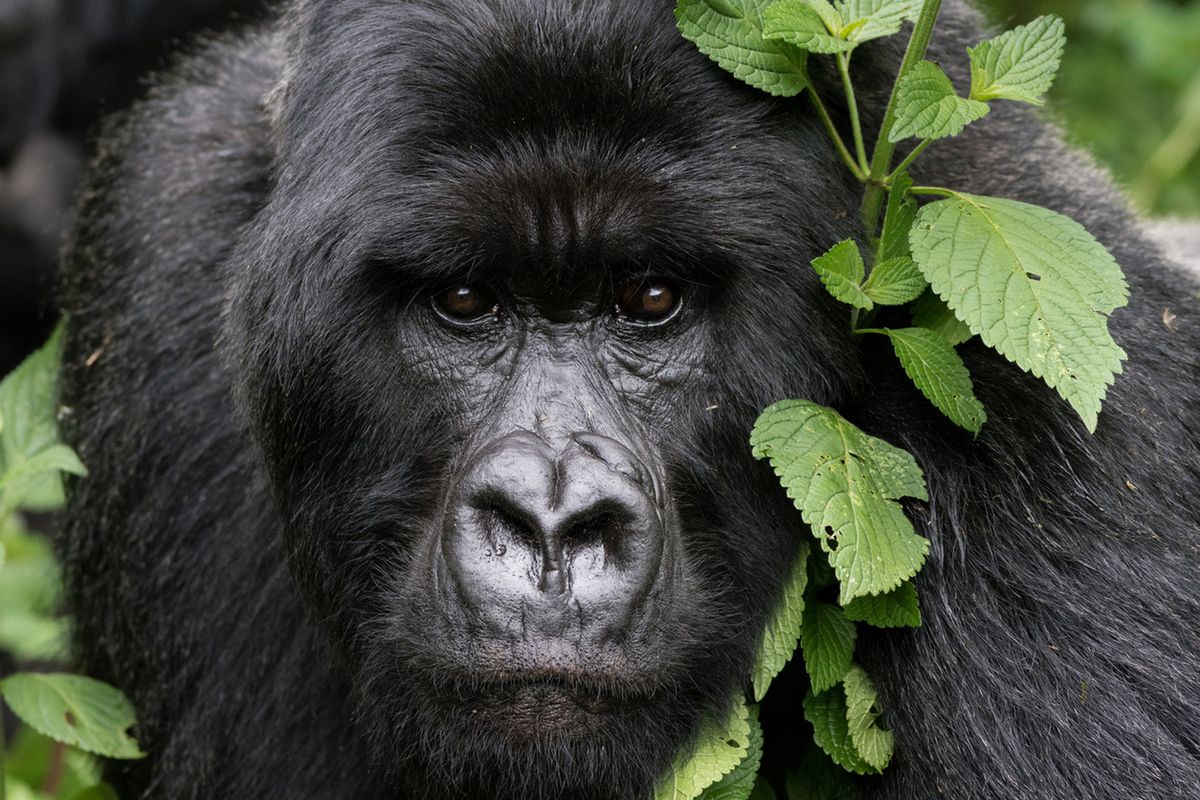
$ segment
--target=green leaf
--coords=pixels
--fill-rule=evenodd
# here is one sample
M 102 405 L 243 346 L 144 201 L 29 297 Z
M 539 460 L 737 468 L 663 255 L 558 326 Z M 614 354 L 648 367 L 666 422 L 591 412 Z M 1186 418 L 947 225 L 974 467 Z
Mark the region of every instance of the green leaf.
M 705 54 L 736 77 L 757 88 L 776 96 L 793 96 L 803 91 L 809 84 L 806 64 L 807 54 L 784 41 L 766 39 L 763 35 L 763 12 L 771 0 L 678 0 L 675 12 L 679 31 Z
M 846 770 L 861 775 L 878 773 L 877 769 L 860 756 L 851 737 L 847 717 L 847 704 L 843 687 L 839 685 L 817 695 L 810 691 L 804 701 L 804 717 L 813 727 L 813 741 L 836 763 Z
M 843 684 L 846 701 L 848 730 L 852 742 L 860 757 L 878 772 L 886 768 L 894 752 L 894 737 L 892 733 L 879 727 L 878 722 L 879 713 L 875 709 L 877 698 L 875 686 L 862 668 L 855 664 L 846 675 Z
M 861 286 L 865 273 L 865 264 L 857 244 L 852 240 L 845 240 L 836 245 L 826 253 L 812 261 L 812 265 L 831 295 L 842 302 L 867 311 L 873 307 L 873 302 L 863 291 Z
M 0 608 L 0 649 L 7 652 L 19 661 L 61 662 L 68 654 L 69 633 L 67 620 L 61 618 L 32 613 L 25 610 Z
M 971 98 L 980 101 L 1000 99 L 1014 100 L 1035 105 L 1043 105 L 1045 93 L 1050 89 L 1058 70 L 1066 44 L 1065 29 L 1062 19 L 1053 15 L 1043 16 L 969 49 L 972 77 Z
M 101 784 L 86 789 L 72 797 L 71 800 L 119 800 L 118 796 L 114 789 L 107 784 Z
M 819 693 L 838 684 L 851 666 L 856 640 L 857 630 L 854 624 L 846 619 L 842 609 L 827 603 L 815 602 L 808 604 L 804 612 L 801 642 L 805 663 L 813 691 Z
M 911 581 L 907 581 L 897 589 L 885 594 L 856 598 L 844 607 L 844 611 L 846 619 L 871 625 L 878 628 L 919 627 L 921 623 L 921 618 L 918 595 L 914 585 Z
M 906 256 L 878 262 L 861 290 L 875 303 L 881 305 L 901 305 L 911 302 L 921 295 L 927 287 L 928 283 L 911 257 Z
M 784 400 L 766 409 L 756 423 L 750 439 L 755 457 L 767 458 L 824 549 L 840 583 L 840 602 L 843 606 L 856 597 L 888 592 L 914 576 L 924 562 L 930 542 L 916 534 L 897 500 L 905 496 L 928 500 L 922 473 L 911 455 L 865 433 L 842 418 L 836 411 L 802 400 Z
M 952 346 L 956 346 L 970 339 L 974 335 L 964 322 L 958 319 L 946 303 L 931 290 L 927 290 L 911 307 L 913 325 L 931 330 L 943 338 Z
M 982 405 L 975 396 L 970 375 L 961 358 L 951 345 L 935 332 L 919 327 L 900 329 L 890 329 L 886 331 L 892 342 L 896 355 L 908 376 L 927 399 L 955 424 L 977 435 L 987 417 Z
M 36 730 L 56 740 L 105 757 L 121 759 L 135 759 L 145 756 L 126 732 L 136 721 L 134 709 L 122 693 L 108 685 L 82 676 L 63 674 L 17 673 L 0 682 L 0 695 L 19 718 Z
M 718 781 L 704 790 L 701 795 L 701 800 L 750 800 L 756 786 L 756 780 L 762 759 L 763 737 L 759 719 L 759 708 L 752 705 L 749 709 L 749 738 L 747 755 L 734 769 Z
M 785 783 L 788 800 L 858 800 L 858 793 L 852 778 L 848 773 L 833 762 L 823 750 L 816 746 L 811 746 L 806 751 L 796 772 L 787 774 Z
M 63 499 L 60 470 L 82 475 L 85 470 L 74 453 L 59 443 L 56 418 L 57 404 L 57 381 L 64 326 L 60 324 L 45 345 L 29 357 L 0 383 L 0 410 L 4 423 L 0 430 L 0 518 L 18 508 L 40 511 L 52 510 L 61 506 Z
M 756 780 L 753 790 L 748 800 L 777 800 L 777 797 L 769 782 L 760 774 Z
M 922 5 L 921 0 L 841 0 L 835 6 L 846 27 L 857 26 L 847 37 L 856 44 L 875 39 L 893 35 L 899 32 L 905 20 L 915 21 Z
M 655 793 L 655 800 L 692 800 L 701 796 L 705 789 L 716 783 L 735 769 L 749 755 L 751 728 L 749 707 L 739 699 L 725 722 L 709 721 L 703 728 L 693 750 L 685 760 L 677 760 L 673 769 L 658 786 Z
M 901 78 L 896 94 L 896 120 L 888 138 L 894 144 L 908 138 L 939 139 L 958 135 L 967 125 L 987 115 L 990 109 L 984 102 L 958 97 L 949 78 L 936 64 L 926 61 L 915 66 Z
M 808 583 L 807 563 L 811 549 L 807 543 L 801 543 L 796 561 L 782 597 L 765 631 L 752 673 L 752 681 L 755 701 L 761 701 L 766 694 L 770 684 L 792 657 L 800 639 L 805 604 L 804 593 Z
M 1078 412 L 1090 432 L 1095 430 L 1102 400 L 1126 356 L 1108 332 L 1107 316 L 1128 302 L 1128 288 L 1119 266 L 1108 251 L 1075 221 L 1047 209 L 1015 201 L 953 192 L 950 198 L 923 207 L 910 237 L 914 256 L 933 289 L 986 344 L 1053 387 Z
M 47 778 L 56 777 L 58 790 L 55 797 L 71 798 L 84 789 L 100 782 L 100 768 L 96 757 L 73 748 L 65 748 L 26 725 L 21 725 L 12 739 L 6 766 L 9 775 L 29 785 L 42 786 L 46 784 Z
M 909 233 L 916 218 L 918 207 L 916 200 L 908 193 L 914 183 L 907 172 L 902 172 L 894 178 L 890 189 L 880 243 L 879 260 L 884 261 L 900 258 L 910 258 Z
M 841 21 L 831 6 L 818 0 L 779 0 L 767 7 L 764 13 L 764 34 L 768 39 L 781 40 L 808 52 L 830 54 L 850 51 L 857 45 L 839 36 Z

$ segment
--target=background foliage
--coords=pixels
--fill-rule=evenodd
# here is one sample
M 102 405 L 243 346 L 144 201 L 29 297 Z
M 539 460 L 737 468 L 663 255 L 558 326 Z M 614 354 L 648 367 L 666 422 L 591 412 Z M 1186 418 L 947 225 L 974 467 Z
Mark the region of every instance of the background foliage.
M 1200 216 L 1200 3 L 1195 0 L 982 0 L 993 21 L 1009 27 L 1048 13 L 1060 14 L 1066 22 L 1068 44 L 1048 108 L 1062 121 L 1074 143 L 1094 153 L 1132 193 L 1140 208 L 1156 216 Z

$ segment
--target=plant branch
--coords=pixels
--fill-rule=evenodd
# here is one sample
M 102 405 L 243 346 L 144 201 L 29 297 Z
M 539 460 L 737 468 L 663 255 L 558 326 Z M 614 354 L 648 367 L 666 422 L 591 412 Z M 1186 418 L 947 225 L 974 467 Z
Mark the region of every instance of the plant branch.
M 867 174 L 870 169 L 867 157 L 857 101 L 849 71 L 850 53 L 837 53 L 836 57 L 837 65 L 841 76 L 849 113 L 858 163 L 862 173 Z
M 866 171 L 857 163 L 844 142 L 825 106 L 813 86 L 809 85 L 805 91 L 813 103 L 819 116 L 836 148 L 843 162 L 859 181 L 864 181 L 866 177 Z
M 867 178 L 867 187 L 861 207 L 861 216 L 868 238 L 874 238 L 885 195 L 884 181 L 889 172 L 895 145 L 889 141 L 889 135 L 895 123 L 897 90 L 902 78 L 923 59 L 931 38 L 935 23 L 941 8 L 942 0 L 924 0 L 922 7 L 896 78 L 879 133 Z

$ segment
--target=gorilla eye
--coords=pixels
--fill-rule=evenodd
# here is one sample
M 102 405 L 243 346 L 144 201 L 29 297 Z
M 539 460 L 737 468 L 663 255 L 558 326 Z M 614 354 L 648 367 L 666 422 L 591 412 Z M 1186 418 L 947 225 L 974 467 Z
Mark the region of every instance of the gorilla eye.
M 652 324 L 665 322 L 673 316 L 680 306 L 681 293 L 677 285 L 663 279 L 651 278 L 631 282 L 623 288 L 618 298 L 617 309 L 619 315 L 636 323 Z
M 442 315 L 455 322 L 471 322 L 498 313 L 498 304 L 495 295 L 484 287 L 476 285 L 460 284 L 443 291 L 433 297 L 435 306 Z

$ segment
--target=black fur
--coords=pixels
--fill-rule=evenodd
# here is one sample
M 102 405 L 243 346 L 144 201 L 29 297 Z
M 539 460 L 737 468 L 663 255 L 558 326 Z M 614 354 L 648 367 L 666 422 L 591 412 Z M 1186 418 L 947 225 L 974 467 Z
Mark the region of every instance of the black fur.
M 169 49 L 167 41 L 197 30 L 224 27 L 237 12 L 243 16 L 262 15 L 267 0 L 3 0 L 0 4 L 0 287 L 0 374 L 9 371 L 46 336 L 56 317 L 50 307 L 53 268 L 69 225 L 68 218 L 83 171 L 85 140 L 102 112 L 124 108 L 143 91 L 142 76 L 148 69 L 161 66 Z
M 974 343 L 964 348 L 990 421 L 977 442 L 944 421 L 912 388 L 884 348 L 851 342 L 844 314 L 804 265 L 855 228 L 857 195 L 804 101 L 775 102 L 735 82 L 676 34 L 669 1 L 554 2 L 539 0 L 301 0 L 278 25 L 216 43 L 184 62 L 106 132 L 66 258 L 64 302 L 73 319 L 64 373 L 69 434 L 92 474 L 75 486 L 63 549 L 83 668 L 132 694 L 150 759 L 111 769 L 123 796 L 163 798 L 627 798 L 643 794 L 707 711 L 718 712 L 744 681 L 762 625 L 781 589 L 802 525 L 763 464 L 751 461 L 745 440 L 756 413 L 773 400 L 800 396 L 837 407 L 867 429 L 913 452 L 927 472 L 932 502 L 913 510 L 934 551 L 919 580 L 925 624 L 917 631 L 864 635 L 858 653 L 877 684 L 899 747 L 892 768 L 861 785 L 867 798 L 1193 798 L 1200 783 L 1200 473 L 1196 285 L 1146 243 L 1107 179 L 1031 112 L 1007 106 L 919 162 L 918 180 L 1044 204 L 1077 218 L 1111 247 L 1131 279 L 1133 303 L 1113 316 L 1114 335 L 1130 356 L 1093 437 L 1052 392 Z M 504 689 L 489 703 L 438 597 L 417 592 L 433 519 L 507 382 L 473 361 L 473 345 L 428 334 L 426 293 L 462 273 L 486 269 L 562 287 L 615 259 L 679 278 L 687 288 L 687 325 L 604 365 L 658 462 L 679 518 L 680 577 L 658 601 L 671 618 L 640 682 L 591 687 L 613 711 L 582 739 L 537 732 L 556 720 L 511 718 L 502 732 L 471 715 L 504 716 Z M 949 2 L 932 53 L 962 80 L 965 47 L 984 35 L 974 11 Z M 856 54 L 865 107 L 881 109 L 900 53 L 895 41 Z M 765 704 L 775 742 L 803 723 L 785 699 L 804 674 L 793 667 Z M 568 366 L 591 358 L 575 346 Z

